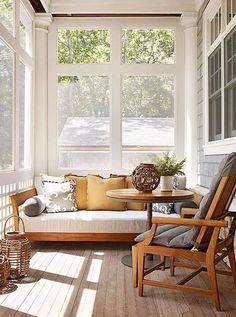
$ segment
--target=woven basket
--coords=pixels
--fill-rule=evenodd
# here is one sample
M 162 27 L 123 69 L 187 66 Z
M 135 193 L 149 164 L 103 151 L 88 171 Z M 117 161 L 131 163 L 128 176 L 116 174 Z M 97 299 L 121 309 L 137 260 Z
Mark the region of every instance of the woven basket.
M 9 277 L 10 271 L 10 265 L 9 261 L 6 256 L 1 254 L 0 257 L 0 287 L 1 289 L 4 285 L 5 286 L 7 278 Z
M 10 269 L 10 274 L 9 279 L 16 279 L 27 275 L 29 270 L 30 258 L 30 253 L 31 249 L 30 247 L 30 243 L 25 234 L 25 228 L 23 220 L 19 216 L 19 220 L 21 220 L 23 227 L 23 232 L 15 231 L 6 233 L 6 225 L 10 218 L 14 217 L 16 216 L 10 216 L 6 221 L 4 227 L 4 237 L 1 242 L 2 254 L 6 256 L 10 263 L 11 268 Z

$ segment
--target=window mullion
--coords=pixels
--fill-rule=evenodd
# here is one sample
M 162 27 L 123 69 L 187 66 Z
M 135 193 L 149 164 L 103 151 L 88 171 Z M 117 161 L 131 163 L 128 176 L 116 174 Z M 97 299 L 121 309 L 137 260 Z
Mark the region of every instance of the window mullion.
M 225 120 L 225 106 L 224 108 L 225 100 L 225 61 L 225 57 L 224 42 L 222 37 L 221 46 L 221 128 L 221 139 L 224 140 L 225 138 L 225 128 L 224 124 Z
M 121 38 L 120 29 L 118 25 L 114 25 L 111 31 L 111 45 L 112 67 L 111 90 L 111 113 L 110 117 L 111 127 L 111 164 L 112 170 L 116 172 L 120 171 L 122 163 L 121 164 L 122 156 L 122 124 L 121 119 L 122 115 L 121 96 L 121 89 L 122 89 L 120 72 L 121 64 Z

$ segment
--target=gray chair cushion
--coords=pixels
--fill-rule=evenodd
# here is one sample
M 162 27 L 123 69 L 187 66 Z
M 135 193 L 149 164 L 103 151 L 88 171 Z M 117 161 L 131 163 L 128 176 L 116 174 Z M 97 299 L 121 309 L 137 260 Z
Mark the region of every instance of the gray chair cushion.
M 152 240 L 152 244 L 170 247 L 184 248 L 188 248 L 194 245 L 200 229 L 201 228 L 192 226 L 192 227 L 181 226 L 169 225 L 162 225 L 157 228 L 154 239 Z M 213 179 L 209 189 L 209 193 L 205 195 L 200 204 L 198 213 L 196 214 L 194 218 L 199 219 L 204 219 L 207 213 L 212 201 L 221 179 L 223 176 L 227 176 L 236 175 L 236 153 L 234 152 L 229 155 L 225 157 L 219 166 L 219 171 Z M 136 237 L 135 241 L 140 242 L 144 240 L 148 235 L 148 231 Z
M 157 227 L 157 228 L 154 239 L 152 240 L 152 244 L 154 244 L 162 246 L 172 247 L 187 248 L 192 246 L 192 244 L 190 243 L 186 243 L 185 238 L 185 234 L 192 228 L 185 226 L 165 225 L 161 225 Z M 140 242 L 147 238 L 149 231 L 146 231 L 135 238 L 135 242 Z
M 43 195 L 39 195 L 30 198 L 26 200 L 22 206 L 23 210 L 23 211 L 27 216 L 32 217 L 38 216 L 40 214 L 45 210 L 46 205 L 44 201 L 44 197 Z
M 175 213 L 179 214 L 181 213 L 181 209 L 184 208 L 199 208 L 197 204 L 194 201 L 190 200 L 189 201 L 179 202 L 175 202 L 173 208 L 175 212 Z

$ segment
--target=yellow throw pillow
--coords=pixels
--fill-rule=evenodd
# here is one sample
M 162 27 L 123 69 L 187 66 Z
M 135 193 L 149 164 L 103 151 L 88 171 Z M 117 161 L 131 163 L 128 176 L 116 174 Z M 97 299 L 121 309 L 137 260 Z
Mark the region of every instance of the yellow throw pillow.
M 65 179 L 68 180 L 73 179 L 76 183 L 75 191 L 76 195 L 76 203 L 78 207 L 79 210 L 86 210 L 87 208 L 87 178 L 86 176 L 82 176 L 70 174 L 64 176 Z
M 127 209 L 130 210 L 144 210 L 145 208 L 144 203 L 137 203 L 127 202 Z M 134 188 L 133 184 L 132 183 L 132 176 L 128 176 L 125 178 L 126 188 Z
M 88 183 L 87 184 L 87 209 L 90 210 L 110 210 L 123 211 L 127 208 L 125 202 L 118 202 L 111 199 L 106 196 L 106 191 L 116 189 L 120 189 L 125 188 L 125 179 L 122 177 L 112 178 L 108 178 L 106 179 L 98 176 L 88 175 L 87 178 Z

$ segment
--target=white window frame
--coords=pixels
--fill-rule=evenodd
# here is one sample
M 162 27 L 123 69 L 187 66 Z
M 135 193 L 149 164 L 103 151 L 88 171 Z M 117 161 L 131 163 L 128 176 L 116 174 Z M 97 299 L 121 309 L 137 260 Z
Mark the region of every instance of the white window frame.
M 0 171 L 0 186 L 2 186 L 13 183 L 13 181 L 20 189 L 23 183 L 32 179 L 34 175 L 34 162 L 33 158 L 34 150 L 34 133 L 33 131 L 34 121 L 34 53 L 35 41 L 34 30 L 35 30 L 34 23 L 35 14 L 33 9 L 27 0 L 20 0 L 22 1 L 14 0 L 14 29 L 12 35 L 0 22 L 0 38 L 12 51 L 14 55 L 13 82 L 13 131 L 13 168 L 10 170 Z M 32 107 L 31 112 L 31 132 L 30 130 L 31 138 L 30 142 L 31 158 L 31 168 L 20 168 L 19 163 L 19 102 L 20 82 L 21 80 L 19 70 L 20 62 L 24 63 L 31 71 L 31 103 Z M 20 4 L 22 4 L 32 20 L 32 56 L 28 54 L 20 44 L 19 32 L 20 20 Z
M 103 75 L 112 76 L 111 87 L 110 129 L 111 135 L 111 168 L 108 170 L 85 170 L 73 169 L 80 174 L 97 173 L 108 176 L 110 172 L 123 173 L 128 173 L 132 172 L 122 168 L 122 143 L 121 88 L 121 75 L 166 75 L 170 74 L 175 76 L 175 103 L 174 107 L 175 119 L 175 150 L 177 158 L 184 157 L 184 126 L 183 122 L 184 114 L 184 104 L 183 100 L 184 90 L 184 82 L 182 79 L 184 75 L 184 58 L 182 50 L 184 43 L 184 35 L 179 18 L 172 18 L 168 19 L 164 18 L 94 18 L 55 18 L 49 29 L 48 40 L 48 59 L 49 63 L 48 74 L 48 82 L 50 83 L 48 93 L 48 170 L 50 174 L 57 175 L 65 174 L 65 172 L 71 171 L 71 168 L 57 168 L 57 76 L 61 74 L 66 75 Z M 163 28 L 175 30 L 175 64 L 144 64 L 137 67 L 133 64 L 121 64 L 121 30 L 124 28 Z M 61 28 L 82 28 L 95 29 L 103 28 L 110 29 L 111 33 L 111 60 L 111 64 L 77 64 L 70 65 L 57 63 L 57 29 Z
M 236 25 L 236 15 L 227 25 L 227 5 L 226 1 L 220 0 L 211 0 L 204 12 L 203 17 L 203 118 L 204 126 L 203 133 L 204 143 L 203 147 L 204 151 L 204 155 L 209 155 L 228 154 L 236 150 L 236 137 L 226 138 L 226 140 L 224 136 L 225 132 L 224 125 L 224 115 L 225 93 L 224 73 L 225 69 L 224 60 L 224 39 Z M 208 58 L 218 45 L 222 46 L 221 47 L 221 139 L 214 141 L 209 141 L 209 102 L 208 79 Z M 221 13 L 222 17 L 221 26 L 221 33 L 215 41 L 211 45 L 211 41 L 210 36 L 211 35 L 210 22 L 221 6 Z

